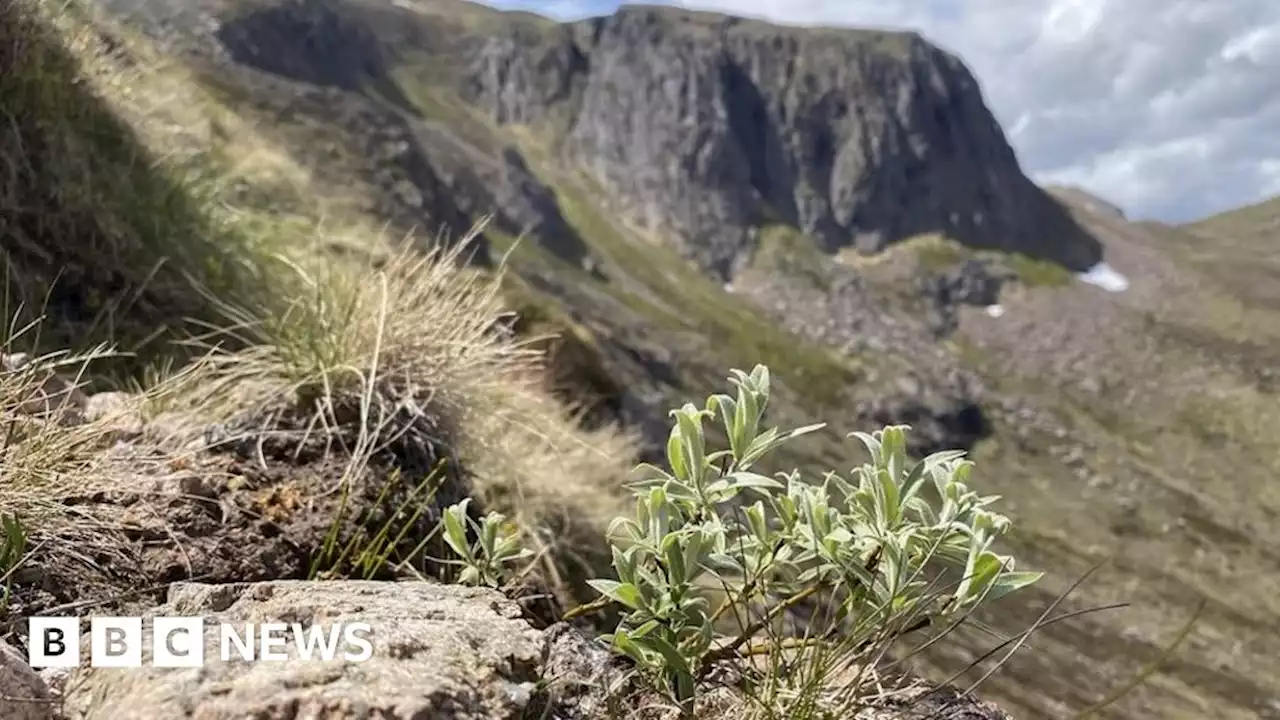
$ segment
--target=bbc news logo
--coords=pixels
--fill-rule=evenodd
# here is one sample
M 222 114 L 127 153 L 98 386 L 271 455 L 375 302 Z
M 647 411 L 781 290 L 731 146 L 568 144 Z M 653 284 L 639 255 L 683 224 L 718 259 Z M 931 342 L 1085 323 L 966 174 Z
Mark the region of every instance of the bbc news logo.
M 372 656 L 371 627 L 366 623 L 356 622 L 304 625 L 300 623 L 221 623 L 217 624 L 220 659 L 225 662 L 237 659 L 251 662 L 319 659 L 329 661 L 339 659 L 361 663 Z M 205 619 L 197 616 L 160 616 L 149 619 L 152 631 L 150 643 L 146 643 L 142 617 L 94 617 L 90 619 L 89 665 L 96 667 L 138 667 L 143 665 L 144 645 L 150 648 L 149 664 L 158 667 L 201 667 L 206 661 Z M 29 622 L 28 660 L 33 668 L 78 667 L 82 660 L 81 619 L 76 617 L 30 617 Z M 297 655 L 287 652 L 291 644 Z

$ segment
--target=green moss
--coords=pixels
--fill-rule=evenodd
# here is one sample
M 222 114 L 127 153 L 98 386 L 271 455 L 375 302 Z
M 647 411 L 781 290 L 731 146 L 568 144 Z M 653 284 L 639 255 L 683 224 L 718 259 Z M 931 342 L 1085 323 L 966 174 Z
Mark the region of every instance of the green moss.
M 931 235 L 910 239 L 905 241 L 914 253 L 919 264 L 924 269 L 931 272 L 940 272 L 961 262 L 973 256 L 972 252 L 958 243 L 941 236 Z
M 753 269 L 772 271 L 805 278 L 824 288 L 829 286 L 832 258 L 821 250 L 815 240 L 794 227 L 780 223 L 769 223 L 759 229 L 758 244 L 750 264 Z
M 1049 261 L 1036 259 L 1017 253 L 1002 254 L 1002 260 L 1016 273 L 1021 282 L 1030 287 L 1061 287 L 1071 284 L 1074 280 L 1073 274 L 1062 266 Z

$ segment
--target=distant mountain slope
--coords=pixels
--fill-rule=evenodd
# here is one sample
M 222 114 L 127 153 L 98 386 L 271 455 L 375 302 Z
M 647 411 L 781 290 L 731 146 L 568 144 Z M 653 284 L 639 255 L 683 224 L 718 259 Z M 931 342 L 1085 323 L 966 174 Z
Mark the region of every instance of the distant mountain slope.
M 1097 244 L 1075 230 L 1052 201 L 1026 179 L 967 68 L 957 59 L 910 33 L 789 29 L 725 16 L 628 5 L 613 15 L 565 25 L 452 1 L 372 2 L 215 3 L 205 0 L 181 11 L 204 7 L 218 15 L 216 39 L 235 62 L 310 84 L 380 96 L 410 114 L 450 124 L 448 136 L 435 142 L 430 163 L 439 175 L 456 178 L 451 193 L 474 197 L 476 205 L 496 205 L 513 227 L 561 237 L 567 234 L 554 206 L 526 176 L 520 152 L 484 130 L 459 128 L 445 114 L 472 113 L 489 128 L 524 127 L 540 138 L 558 166 L 585 171 L 599 184 L 612 209 L 647 232 L 658 233 L 707 270 L 726 278 L 745 263 L 761 226 L 779 221 L 804 231 L 830 250 L 852 245 L 869 251 L 920 233 L 940 232 L 967 244 L 996 247 L 1052 258 L 1083 270 L 1098 260 Z
M 1200 240 L 1196 244 L 1196 258 L 1201 265 L 1212 268 L 1215 276 L 1220 284 L 1248 292 L 1251 302 L 1272 307 L 1280 306 L 1280 198 L 1275 198 L 1216 215 L 1178 227 L 1180 231 Z
M 1052 578 L 1024 604 L 985 619 L 1003 635 L 1025 628 L 1075 575 L 1103 558 L 1113 559 L 1067 607 L 1130 600 L 1138 607 L 1055 624 L 992 680 L 985 693 L 1022 717 L 1063 717 L 1090 705 L 1153 658 L 1201 599 L 1210 604 L 1186 651 L 1103 718 L 1257 718 L 1274 698 L 1280 646 L 1268 629 L 1280 621 L 1277 580 L 1277 390 L 1271 360 L 1280 344 L 1280 310 L 1268 303 L 1267 252 L 1251 239 L 1126 221 L 1092 198 L 1044 192 L 1026 180 L 964 66 L 914 35 L 784 28 L 719 16 L 640 7 L 570 25 L 454 1 L 102 0 L 185 62 L 220 99 L 311 173 L 310 189 L 340 211 L 371 216 L 399 228 L 454 229 L 493 212 L 487 257 L 514 269 L 510 290 L 528 325 L 564 331 L 562 378 L 602 396 L 592 420 L 615 419 L 646 432 L 651 452 L 661 447 L 665 409 L 720 386 L 725 369 L 766 361 L 777 374 L 775 421 L 785 425 L 826 420 L 832 431 L 811 437 L 783 461 L 811 468 L 848 465 L 851 450 L 842 433 L 888 422 L 911 422 L 917 451 L 964 446 L 978 458 L 982 490 L 1006 495 L 1018 525 L 1017 550 Z M 976 630 L 930 660 L 934 671 L 961 668 L 992 640 Z M 1101 259 L 1129 281 L 1124 292 L 1108 293 L 1073 275 Z M 264 208 L 285 213 L 288 201 L 264 196 Z
M 1245 240 L 1270 240 L 1273 244 L 1280 235 L 1280 198 L 1272 198 L 1254 204 L 1208 217 L 1182 226 L 1186 230 L 1199 234 L 1223 236 Z

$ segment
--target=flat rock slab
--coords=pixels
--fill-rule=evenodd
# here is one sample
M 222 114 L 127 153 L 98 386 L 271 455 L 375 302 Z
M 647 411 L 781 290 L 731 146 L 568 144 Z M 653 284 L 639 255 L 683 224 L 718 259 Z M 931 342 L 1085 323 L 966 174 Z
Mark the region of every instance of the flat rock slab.
M 518 607 L 499 594 L 486 590 L 430 583 L 272 581 L 260 583 L 220 585 L 182 583 L 172 586 L 167 602 L 150 614 L 205 616 L 205 666 L 194 668 L 167 668 L 151 666 L 152 625 L 143 622 L 143 666 L 130 668 L 88 667 L 89 639 L 85 635 L 81 666 L 69 673 L 64 690 L 66 720 L 236 719 L 241 718 L 301 719 L 392 718 L 491 719 L 518 718 L 534 690 L 542 647 L 541 634 L 520 618 Z M 364 622 L 371 626 L 372 656 L 366 661 L 300 659 L 291 639 L 286 648 L 290 661 L 221 660 L 220 622 L 231 622 L 238 630 L 247 622 L 318 623 L 327 630 L 332 623 Z

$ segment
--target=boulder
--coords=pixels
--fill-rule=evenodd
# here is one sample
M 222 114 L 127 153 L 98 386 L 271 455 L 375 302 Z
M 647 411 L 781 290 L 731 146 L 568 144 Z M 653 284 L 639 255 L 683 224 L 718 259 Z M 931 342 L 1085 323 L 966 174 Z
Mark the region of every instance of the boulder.
M 167 668 L 150 666 L 150 651 L 144 649 L 142 668 L 77 668 L 66 681 L 67 720 L 153 720 L 157 718 L 200 718 L 204 720 L 243 718 L 397 718 L 484 719 L 519 718 L 534 689 L 542 649 L 541 634 L 520 618 L 518 606 L 493 591 L 430 583 L 276 581 L 248 584 L 210 585 L 183 582 L 172 586 L 167 602 L 148 615 L 201 615 L 205 617 L 205 667 Z M 292 638 L 285 647 L 291 661 L 242 661 L 238 656 L 224 662 L 220 656 L 219 623 L 276 622 L 303 624 L 365 622 L 371 626 L 372 656 L 366 661 L 301 659 Z M 151 647 L 151 624 L 144 621 L 144 648 Z
M 51 720 L 55 717 L 54 702 L 45 682 L 29 665 L 21 653 L 5 642 L 0 641 L 0 718 L 7 720 Z

